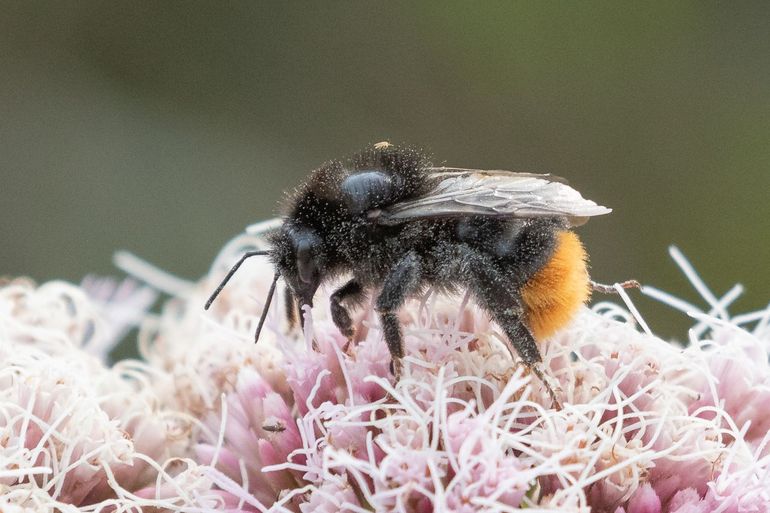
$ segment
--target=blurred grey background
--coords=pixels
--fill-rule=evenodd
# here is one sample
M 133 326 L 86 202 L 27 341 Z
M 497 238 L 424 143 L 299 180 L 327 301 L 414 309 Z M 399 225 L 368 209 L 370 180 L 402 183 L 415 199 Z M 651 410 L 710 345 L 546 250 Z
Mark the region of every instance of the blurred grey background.
M 702 304 L 666 253 L 669 244 L 678 244 L 718 295 L 739 281 L 749 290 L 735 307 L 739 311 L 763 307 L 770 297 L 770 3 L 733 3 L 391 2 L 3 2 L 0 25 L 0 274 L 78 280 L 87 273 L 119 274 L 110 262 L 114 251 L 123 247 L 184 278 L 202 276 L 220 246 L 249 223 L 274 215 L 280 195 L 320 163 L 382 140 L 419 145 L 449 165 L 549 172 L 568 178 L 584 195 L 616 210 L 579 229 L 592 257 L 593 276 L 601 282 L 637 278 Z M 654 329 L 665 336 L 685 337 L 683 317 L 640 297 L 638 304 Z

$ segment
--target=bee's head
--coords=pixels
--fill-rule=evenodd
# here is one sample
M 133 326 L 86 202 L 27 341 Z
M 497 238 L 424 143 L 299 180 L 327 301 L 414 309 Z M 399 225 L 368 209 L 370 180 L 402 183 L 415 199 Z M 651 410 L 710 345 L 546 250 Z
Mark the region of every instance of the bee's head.
M 322 240 L 315 230 L 310 228 L 285 225 L 270 237 L 270 241 L 273 247 L 272 257 L 278 271 L 294 294 L 299 300 L 301 305 L 312 305 L 313 297 L 322 280 L 326 266 L 326 257 Z

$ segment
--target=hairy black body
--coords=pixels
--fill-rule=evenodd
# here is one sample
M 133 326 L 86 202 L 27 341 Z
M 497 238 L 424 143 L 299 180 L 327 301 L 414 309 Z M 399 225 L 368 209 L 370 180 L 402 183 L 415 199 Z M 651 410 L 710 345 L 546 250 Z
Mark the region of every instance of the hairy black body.
M 346 161 L 332 161 L 317 169 L 289 198 L 281 227 L 268 235 L 270 250 L 249 252 L 233 267 L 206 304 L 206 309 L 245 259 L 257 255 L 269 255 L 277 270 L 254 339 L 258 338 L 279 277 L 286 281 L 287 314 L 291 323 L 300 305 L 311 305 L 320 283 L 346 276 L 349 280 L 330 296 L 331 319 L 345 336 L 353 338 L 353 324 L 348 310 L 360 304 L 368 294 L 375 294 L 375 306 L 380 316 L 384 337 L 392 356 L 394 373 L 398 379 L 404 354 L 403 337 L 396 313 L 407 299 L 431 287 L 445 291 L 467 290 L 501 327 L 511 345 L 530 369 L 542 379 L 556 404 L 556 397 L 536 364 L 542 360 L 532 330 L 544 335 L 564 325 L 588 296 L 589 286 L 584 249 L 569 228 L 582 224 L 590 217 L 611 211 L 585 199 L 555 176 L 494 170 L 479 170 L 432 166 L 419 152 L 380 143 Z
M 306 184 L 295 193 L 282 229 L 270 237 L 275 263 L 288 282 L 290 292 L 299 293 L 302 304 L 312 304 L 312 294 L 320 281 L 309 280 L 312 293 L 302 298 L 303 280 L 292 283 L 291 277 L 301 275 L 302 262 L 297 269 L 297 247 L 312 247 L 305 274 L 331 279 L 343 275 L 352 275 L 351 279 L 332 295 L 330 308 L 333 320 L 344 335 L 353 337 L 352 323 L 347 308 L 357 305 L 369 291 L 377 294 L 375 305 L 380 316 L 385 338 L 394 361 L 394 369 L 397 375 L 404 352 L 402 332 L 397 319 L 397 312 L 407 298 L 432 287 L 445 291 L 468 289 L 495 320 L 528 366 L 540 361 L 540 355 L 533 337 L 523 322 L 520 289 L 551 257 L 555 246 L 554 228 L 566 228 L 566 219 L 555 217 L 528 219 L 482 216 L 421 220 L 390 226 L 377 223 L 378 210 L 425 194 L 436 184 L 424 171 L 428 165 L 416 151 L 386 149 L 365 151 L 347 165 L 334 161 L 315 171 Z

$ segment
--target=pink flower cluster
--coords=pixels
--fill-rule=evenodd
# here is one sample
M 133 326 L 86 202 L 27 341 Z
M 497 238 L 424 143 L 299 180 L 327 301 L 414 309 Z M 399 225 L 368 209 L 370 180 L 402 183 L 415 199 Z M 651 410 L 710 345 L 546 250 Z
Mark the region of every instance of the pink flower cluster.
M 19 297 L 40 295 L 46 286 L 7 284 L 0 294 L 0 358 L 8 371 L 0 374 L 0 508 L 126 511 L 339 512 L 490 512 L 533 511 L 636 513 L 770 512 L 770 364 L 770 309 L 733 317 L 727 311 L 739 288 L 717 299 L 676 251 L 672 253 L 708 305 L 703 310 L 650 287 L 645 292 L 696 318 L 686 346 L 666 342 L 652 335 L 630 302 L 625 308 L 606 302 L 582 311 L 570 326 L 543 344 L 544 368 L 564 406 L 555 410 L 543 384 L 515 361 L 495 325 L 466 297 L 427 296 L 409 301 L 402 314 L 407 351 L 402 379 L 396 384 L 389 372 L 390 357 L 370 305 L 357 312 L 355 341 L 345 340 L 327 317 L 328 291 L 320 291 L 303 333 L 289 328 L 282 308 L 271 309 L 259 346 L 251 343 L 272 273 L 268 262 L 250 259 L 208 313 L 201 306 L 227 268 L 243 250 L 262 244 L 258 236 L 241 236 L 227 246 L 212 267 L 211 275 L 197 284 L 182 282 L 133 266 L 131 270 L 174 295 L 157 315 L 144 314 L 139 336 L 143 362 L 120 362 L 110 369 L 84 350 L 85 333 L 110 333 L 102 301 L 90 300 L 75 286 L 66 290 L 79 297 L 76 320 L 68 319 L 68 305 L 35 303 L 35 308 L 19 308 Z
M 118 322 L 106 325 L 110 305 L 89 299 L 81 288 L 60 282 L 52 282 L 38 287 L 26 280 L 15 280 L 0 286 L 0 508 L 4 511 L 134 511 L 139 503 L 133 493 L 145 487 L 154 487 L 161 463 L 183 453 L 190 442 L 190 422 L 178 415 L 160 410 L 159 402 L 140 363 L 123 362 L 108 369 L 101 361 L 102 354 L 88 353 L 95 348 L 106 348 L 105 337 L 112 337 L 120 327 Z M 141 310 L 148 305 L 148 291 L 129 284 L 111 286 L 113 291 L 123 290 L 125 304 L 134 302 Z
M 509 511 L 524 507 L 555 511 L 763 511 L 769 505 L 766 449 L 767 367 L 767 311 L 731 319 L 725 313 L 733 292 L 721 300 L 707 297 L 711 312 L 687 309 L 698 321 L 688 347 L 667 343 L 638 327 L 644 322 L 617 306 L 607 303 L 583 311 L 572 325 L 544 346 L 547 373 L 556 380 L 566 407 L 555 411 L 541 383 L 516 365 L 495 326 L 466 298 L 426 297 L 412 301 L 402 313 L 408 351 L 403 379 L 395 385 L 388 372 L 389 355 L 370 307 L 359 313 L 356 340 L 347 342 L 328 319 L 323 306 L 313 310 L 305 335 L 289 331 L 280 308 L 272 310 L 259 348 L 239 346 L 238 365 L 211 366 L 211 338 L 248 341 L 260 312 L 271 270 L 266 262 L 252 261 L 223 297 L 210 319 L 198 320 L 210 332 L 187 340 L 185 374 L 209 382 L 223 368 L 234 374 L 229 386 L 215 388 L 226 397 L 223 408 L 213 402 L 206 418 L 207 433 L 198 447 L 199 463 L 214 462 L 213 480 L 247 510 L 304 511 Z M 214 266 L 218 277 L 251 240 L 244 239 Z M 188 304 L 197 309 L 217 281 L 214 275 Z M 181 328 L 176 321 L 157 333 L 160 338 Z M 163 360 L 162 352 L 150 351 L 148 360 Z M 757 324 L 752 332 L 742 328 L 748 321 Z

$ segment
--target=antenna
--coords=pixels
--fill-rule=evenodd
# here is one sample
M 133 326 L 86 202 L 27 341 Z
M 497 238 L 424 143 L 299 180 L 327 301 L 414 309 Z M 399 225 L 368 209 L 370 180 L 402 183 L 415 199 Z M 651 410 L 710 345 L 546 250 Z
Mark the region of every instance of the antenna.
M 256 330 L 255 335 L 254 343 L 257 343 L 264 324 L 267 316 L 268 311 L 272 301 L 275 291 L 277 282 L 280 276 L 280 272 L 276 272 L 273 279 L 271 286 L 268 293 L 260 320 Z
M 235 273 L 246 259 L 255 256 L 264 256 L 269 255 L 269 251 L 263 250 L 256 251 L 252 251 L 246 252 L 234 266 L 230 270 L 217 288 L 208 299 L 204 307 L 205 310 L 208 310 L 212 303 Z M 276 273 L 276 281 L 278 275 Z M 273 284 L 275 284 L 274 280 Z M 269 305 L 269 298 L 268 303 Z

